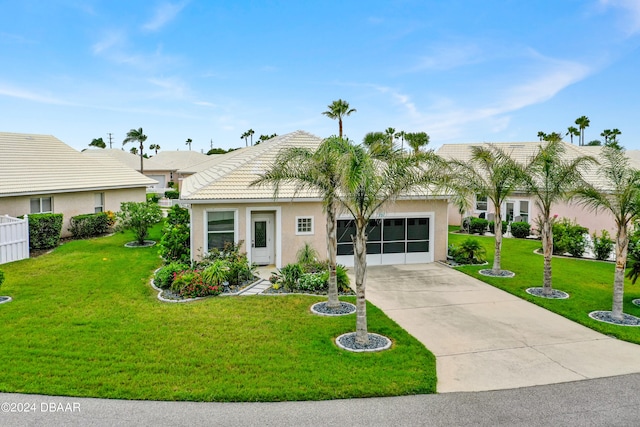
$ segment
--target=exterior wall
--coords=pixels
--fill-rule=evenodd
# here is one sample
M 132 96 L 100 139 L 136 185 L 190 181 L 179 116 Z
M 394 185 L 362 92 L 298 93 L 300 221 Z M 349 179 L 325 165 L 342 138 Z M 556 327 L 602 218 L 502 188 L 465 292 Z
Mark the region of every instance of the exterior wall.
M 126 201 L 141 202 L 146 200 L 146 190 L 144 186 L 139 188 L 110 190 L 67 193 L 53 193 L 37 195 L 0 198 L 0 214 L 6 214 L 16 217 L 30 213 L 30 199 L 36 197 L 52 197 L 52 205 L 53 213 L 63 213 L 62 237 L 67 237 L 71 235 L 68 230 L 70 223 L 70 218 L 77 215 L 90 213 L 94 213 L 95 209 L 95 194 L 100 192 L 104 193 L 104 211 L 108 210 L 116 212 L 120 210 L 120 203 Z
M 236 239 L 246 242 L 242 249 L 250 254 L 250 247 L 245 244 L 251 240 L 247 232 L 251 213 L 276 212 L 276 218 L 275 232 L 277 241 L 275 265 L 279 267 L 295 261 L 297 251 L 308 241 L 320 254 L 326 256 L 326 217 L 320 202 L 275 202 L 271 203 L 237 204 L 222 203 L 218 204 L 191 204 L 191 238 L 192 256 L 196 259 L 200 259 L 205 253 L 206 213 L 212 210 L 237 210 Z M 441 260 L 446 259 L 447 246 L 447 202 L 443 200 L 426 201 L 399 201 L 385 211 L 381 216 L 397 213 L 428 212 L 434 212 L 434 260 Z M 297 217 L 302 216 L 313 216 L 314 233 L 310 235 L 296 235 Z

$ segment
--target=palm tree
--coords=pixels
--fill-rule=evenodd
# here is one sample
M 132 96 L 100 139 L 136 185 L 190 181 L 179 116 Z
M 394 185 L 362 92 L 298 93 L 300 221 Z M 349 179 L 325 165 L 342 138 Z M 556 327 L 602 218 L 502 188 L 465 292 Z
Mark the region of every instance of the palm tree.
M 249 135 L 251 139 L 251 146 L 253 146 L 253 136 L 255 132 L 253 129 L 249 129 L 247 132 L 248 136 Z
M 342 138 L 343 134 L 343 117 L 348 116 L 352 113 L 358 110 L 349 107 L 349 103 L 341 99 L 332 102 L 328 107 L 328 111 L 321 113 L 332 119 L 337 119 L 339 123 L 339 137 Z
M 248 139 L 249 135 L 248 132 L 244 132 L 241 136 L 240 138 L 243 139 L 245 139 L 245 146 L 248 147 Z
M 123 146 L 129 142 L 139 142 L 139 151 L 137 150 L 140 157 L 140 173 L 143 173 L 143 159 L 144 143 L 147 139 L 147 137 L 144 133 L 142 128 L 136 129 L 132 129 L 127 133 L 127 137 L 123 141 Z
M 106 148 L 106 144 L 103 140 L 102 138 L 94 138 L 88 145 L 91 147 L 95 147 L 104 149 Z
M 584 129 L 590 125 L 590 121 L 587 116 L 581 116 L 575 120 L 575 124 L 578 125 L 580 133 L 580 146 L 584 146 Z
M 385 130 L 385 134 L 389 140 L 389 145 L 393 146 L 394 145 L 395 135 L 395 129 L 390 127 Z
M 377 156 L 383 156 L 394 150 L 389 138 L 388 135 L 382 132 L 368 132 L 363 139 L 363 144 L 372 155 Z
M 136 155 L 138 155 L 139 151 L 137 147 L 131 147 L 130 149 L 130 153 Z
M 395 137 L 396 139 L 399 138 L 401 139 L 401 151 L 404 151 L 404 143 L 406 132 L 404 131 L 400 131 L 396 133 Z
M 326 215 L 327 252 L 329 260 L 329 283 L 327 308 L 340 308 L 338 296 L 336 269 L 337 245 L 337 235 L 336 226 L 338 205 L 335 194 L 339 181 L 337 166 L 341 155 L 348 149 L 348 143 L 339 137 L 332 137 L 324 140 L 315 151 L 300 147 L 293 147 L 280 152 L 269 171 L 263 174 L 250 185 L 259 185 L 272 184 L 274 188 L 274 197 L 277 197 L 281 185 L 292 182 L 296 187 L 296 191 L 310 190 L 319 192 L 323 200 L 323 205 Z
M 187 142 L 184 144 L 189 146 L 189 150 L 191 151 L 191 148 L 192 140 L 193 139 L 189 138 L 185 141 Z
M 458 170 L 458 187 L 471 194 L 476 195 L 486 196 L 493 202 L 495 213 L 495 250 L 492 275 L 500 275 L 501 271 L 502 223 L 502 216 L 501 207 L 507 198 L 524 180 L 524 168 L 517 163 L 509 154 L 496 146 L 490 144 L 483 146 L 471 146 L 471 157 L 468 162 L 456 161 L 454 163 Z
M 606 145 L 608 141 L 611 136 L 612 131 L 610 129 L 606 129 L 599 135 L 602 136 L 604 138 L 604 142 Z
M 615 128 L 613 129 L 612 129 L 610 134 L 610 138 L 613 142 L 617 142 L 617 136 L 620 135 L 621 135 L 621 131 L 619 129 Z
M 565 148 L 564 143 L 559 140 L 552 140 L 545 145 L 541 145 L 536 155 L 532 157 L 526 167 L 526 178 L 528 193 L 534 197 L 534 202 L 540 212 L 538 220 L 540 226 L 544 258 L 543 295 L 549 297 L 552 293 L 552 268 L 551 263 L 553 251 L 553 238 L 551 210 L 553 205 L 559 201 L 569 198 L 573 191 L 584 184 L 582 173 L 591 163 L 596 163 L 593 158 L 584 156 L 578 157 L 570 161 L 564 160 Z
M 580 136 L 580 132 L 577 128 L 573 126 L 569 126 L 567 129 L 567 133 L 565 135 L 571 136 L 570 137 L 571 144 L 573 144 L 573 138 L 574 136 L 578 137 Z
M 345 154 L 340 153 L 338 174 L 341 180 L 335 195 L 341 206 L 352 215 L 356 234 L 351 236 L 354 247 L 354 264 L 357 300 L 356 305 L 356 344 L 367 345 L 369 341 L 367 325 L 365 289 L 366 285 L 366 246 L 367 238 L 366 231 L 370 220 L 378 211 L 394 201 L 403 193 L 424 188 L 429 185 L 444 185 L 448 177 L 446 162 L 432 152 L 421 153 L 417 156 L 404 156 L 398 151 L 382 158 L 373 157 L 364 146 L 349 143 L 349 151 Z
M 578 190 L 576 196 L 583 205 L 594 210 L 602 209 L 611 213 L 614 218 L 616 226 L 616 261 L 613 290 L 612 317 L 617 320 L 623 320 L 624 277 L 629 241 L 629 228 L 632 223 L 640 214 L 640 171 L 631 167 L 623 149 L 618 149 L 606 146 L 602 148 L 601 155 L 602 160 L 599 169 L 601 187 L 588 186 Z
M 538 137 L 540 141 L 543 141 L 546 136 L 546 133 L 545 133 L 541 131 L 540 130 L 537 134 L 537 138 Z
M 161 148 L 159 144 L 151 144 L 149 147 L 150 150 L 154 150 L 154 153 L 157 155 L 158 150 L 162 149 Z
M 562 141 L 562 136 L 560 133 L 556 132 L 551 132 L 553 133 L 546 134 L 544 135 L 543 140 L 549 142 L 558 141 Z
M 424 132 L 420 132 L 416 133 L 405 133 L 405 137 L 409 146 L 413 149 L 414 153 L 418 153 L 424 146 L 428 145 L 430 139 L 428 134 Z

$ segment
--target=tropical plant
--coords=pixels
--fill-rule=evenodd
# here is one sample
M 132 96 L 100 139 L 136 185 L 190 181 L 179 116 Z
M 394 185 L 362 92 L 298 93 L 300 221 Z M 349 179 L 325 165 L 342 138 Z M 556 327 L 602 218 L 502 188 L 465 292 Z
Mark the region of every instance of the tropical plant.
M 580 144 L 578 145 L 584 146 L 584 129 L 590 125 L 590 121 L 588 117 L 586 116 L 581 116 L 575 120 L 575 124 L 578 125 L 579 130 L 580 134 Z
M 599 260 L 606 260 L 609 258 L 614 247 L 614 242 L 611 238 L 607 230 L 602 230 L 599 238 L 595 232 L 592 236 L 593 250 L 595 258 Z
M 188 145 L 190 151 L 191 151 L 192 139 L 190 138 L 188 138 L 185 143 L 185 145 Z
M 403 153 L 404 151 L 404 144 L 406 133 L 405 131 L 400 131 L 395 134 L 395 138 L 401 140 L 401 144 L 400 149 Z
M 588 229 L 567 218 L 563 218 L 552 222 L 551 234 L 554 238 L 553 243 L 553 254 L 563 255 L 567 253 L 576 257 L 581 257 L 584 253 L 588 244 L 585 235 L 588 234 Z
M 288 183 L 294 184 L 297 192 L 307 190 L 318 191 L 323 200 L 323 206 L 326 216 L 326 240 L 329 265 L 329 282 L 327 308 L 336 308 L 340 306 L 336 275 L 337 237 L 337 231 L 336 226 L 338 205 L 335 193 L 339 183 L 338 165 L 342 155 L 348 150 L 349 143 L 338 137 L 331 137 L 324 140 L 315 151 L 301 147 L 295 147 L 281 151 L 269 171 L 263 174 L 250 185 L 273 185 L 274 198 L 278 196 L 281 185 Z
M 158 150 L 162 149 L 161 148 L 159 144 L 151 144 L 149 147 L 150 150 L 154 150 L 154 154 L 158 155 L 157 154 Z
M 367 242 L 366 231 L 370 220 L 378 211 L 406 192 L 423 188 L 429 185 L 437 187 L 446 183 L 448 176 L 446 162 L 432 152 L 423 153 L 419 155 L 405 156 L 399 152 L 380 158 L 373 157 L 364 147 L 348 142 L 347 150 L 344 154 L 340 153 L 337 176 L 340 178 L 335 197 L 345 210 L 352 216 L 355 227 L 355 235 L 351 236 L 354 248 L 354 265 L 356 284 L 356 327 L 355 342 L 360 345 L 367 345 L 369 341 L 367 323 L 365 290 Z
M 319 256 L 316 250 L 309 242 L 305 242 L 303 246 L 297 253 L 296 257 L 299 264 L 312 264 L 317 262 Z
M 418 153 L 422 148 L 427 146 L 430 138 L 428 134 L 424 132 L 419 132 L 415 133 L 406 133 L 405 138 L 409 146 L 413 149 L 414 153 Z
M 292 263 L 285 266 L 280 269 L 280 274 L 282 279 L 282 283 L 285 288 L 289 291 L 294 291 L 297 287 L 297 282 L 300 277 L 304 274 L 304 271 L 300 265 L 296 263 Z
M 511 225 L 511 233 L 513 237 L 518 238 L 525 238 L 529 236 L 531 227 L 530 224 L 524 221 L 520 221 L 522 222 L 512 222 Z
M 569 198 L 574 191 L 584 184 L 582 173 L 596 161 L 591 157 L 581 156 L 571 160 L 565 160 L 565 145 L 559 139 L 540 146 L 537 152 L 529 161 L 526 167 L 526 183 L 527 191 L 533 196 L 535 204 L 540 212 L 539 217 L 544 259 L 543 274 L 543 295 L 548 296 L 552 294 L 552 268 L 551 261 L 554 250 L 554 231 L 551 211 L 554 204 Z M 580 250 L 576 247 L 574 252 Z M 575 238 L 580 239 L 581 235 Z
M 139 150 L 136 150 L 140 157 L 140 173 L 143 173 L 143 163 L 144 143 L 147 139 L 147 137 L 144 133 L 142 128 L 137 129 L 132 129 L 128 132 L 126 137 L 123 141 L 123 146 L 130 142 L 139 142 Z
M 320 292 L 325 290 L 327 285 L 328 272 L 324 271 L 326 272 L 305 273 L 300 276 L 298 280 L 298 290 L 305 292 Z
M 577 195 L 582 204 L 594 210 L 599 209 L 610 212 L 614 218 L 616 226 L 616 263 L 613 288 L 612 317 L 617 320 L 623 320 L 624 277 L 629 241 L 629 228 L 633 221 L 640 213 L 640 171 L 632 167 L 623 150 L 619 150 L 611 147 L 603 147 L 601 151 L 601 164 L 599 171 L 601 187 L 587 186 L 578 191 Z
M 569 126 L 567 129 L 567 133 L 564 135 L 568 135 L 570 137 L 570 141 L 572 145 L 573 143 L 573 139 L 574 137 L 578 137 L 580 136 L 580 132 L 579 129 L 574 126 Z
M 490 221 L 489 220 L 488 225 L 489 232 L 495 234 L 495 221 Z M 508 222 L 506 221 L 502 221 L 502 231 L 503 235 L 507 232 L 508 226 Z
M 240 137 L 240 139 L 244 139 L 245 141 L 245 146 L 248 147 L 248 140 L 249 136 L 248 132 L 244 132 Z
M 222 286 L 223 282 L 227 281 L 230 270 L 230 266 L 228 261 L 223 259 L 218 259 L 212 263 L 205 269 L 202 272 L 202 276 L 205 283 Z
M 488 227 L 488 225 L 489 221 L 483 218 L 471 217 L 470 221 L 469 232 L 473 234 L 478 233 L 476 234 L 484 235 Z
M 459 247 L 455 247 L 452 254 L 454 261 L 459 264 L 480 264 L 486 261 L 485 254 L 486 256 L 486 250 L 477 239 L 469 238 L 461 242 Z
M 386 133 L 380 132 L 369 132 L 364 136 L 363 141 L 363 145 L 367 148 L 369 152 L 376 156 L 384 156 L 393 151 L 393 142 Z
M 179 205 L 173 205 L 169 211 L 166 218 L 162 236 L 159 246 L 159 253 L 165 262 L 178 262 L 188 263 L 190 260 L 190 227 L 189 223 L 190 217 L 188 209 L 180 207 Z
M 495 211 L 495 223 L 501 223 L 502 219 L 501 206 L 508 196 L 523 182 L 525 177 L 524 170 L 508 153 L 494 145 L 489 144 L 481 146 L 471 146 L 471 159 L 466 162 L 454 161 L 457 171 L 458 188 L 463 192 L 485 196 L 492 201 Z M 494 260 L 491 274 L 498 275 L 501 271 L 502 227 L 497 227 L 495 231 Z
M 144 245 L 145 238 L 147 237 L 149 228 L 160 221 L 162 217 L 161 209 L 157 204 L 148 202 L 121 202 L 121 211 L 116 214 L 119 222 L 118 227 L 119 231 L 128 229 L 133 231 L 138 245 Z
M 91 147 L 95 147 L 99 148 L 104 149 L 106 148 L 106 144 L 103 140 L 102 138 L 94 138 L 88 145 Z
M 154 283 L 158 288 L 165 289 L 170 288 L 176 275 L 181 272 L 189 269 L 189 265 L 179 262 L 172 262 L 157 270 L 154 276 Z
M 249 129 L 247 132 L 247 133 L 251 140 L 251 146 L 253 146 L 253 136 L 255 133 L 256 132 L 252 129 Z
M 137 147 L 131 147 L 129 151 L 130 151 L 131 154 L 138 155 L 139 151 Z
M 347 102 L 340 99 L 332 102 L 328 107 L 328 110 L 322 113 L 328 117 L 335 120 L 337 119 L 339 123 L 339 138 L 342 138 L 343 134 L 343 117 L 348 116 L 358 110 L 350 107 L 348 102 Z

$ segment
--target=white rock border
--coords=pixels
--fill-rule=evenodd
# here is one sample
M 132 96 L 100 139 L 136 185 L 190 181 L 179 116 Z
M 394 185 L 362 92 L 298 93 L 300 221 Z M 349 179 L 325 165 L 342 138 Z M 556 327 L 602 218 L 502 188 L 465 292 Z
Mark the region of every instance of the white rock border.
M 348 302 L 340 301 L 341 304 L 345 304 L 350 306 L 353 310 L 347 313 L 340 313 L 336 314 L 326 313 L 320 312 L 315 310 L 315 307 L 320 304 L 326 304 L 326 301 L 322 301 L 317 303 L 316 303 L 311 306 L 311 312 L 314 314 L 322 316 L 333 317 L 343 316 L 350 315 L 356 312 L 356 306 L 353 304 Z
M 129 245 L 132 243 L 138 243 L 135 241 L 133 241 L 125 243 L 124 247 L 129 248 L 147 248 L 155 246 L 157 242 L 152 240 L 145 240 L 145 245 L 141 246 L 137 245 Z M 148 242 L 151 244 L 146 244 Z
M 617 323 L 599 319 L 595 317 L 595 313 L 603 312 L 607 312 L 607 310 L 597 310 L 589 313 L 589 317 L 593 319 L 594 320 L 604 323 L 611 324 L 616 326 L 629 327 L 640 327 L 640 324 L 634 325 L 629 325 Z M 631 315 L 624 313 L 623 314 L 625 315 L 637 318 L 636 316 Z
M 173 299 L 165 298 L 161 295 L 164 290 L 155 285 L 154 280 L 155 274 L 160 268 L 154 270 L 154 274 L 151 276 L 150 283 L 151 287 L 158 292 L 157 299 L 163 302 L 174 303 L 182 303 L 195 301 L 204 299 L 209 298 L 209 296 L 183 299 Z M 217 296 L 238 296 L 243 292 L 252 288 L 264 279 L 259 279 L 249 285 L 240 292 L 221 294 Z
M 637 306 L 640 306 L 640 299 L 636 299 L 632 300 L 632 303 Z
M 482 269 L 478 271 L 479 274 L 486 277 L 503 278 L 511 278 L 515 277 L 515 273 L 508 270 L 499 270 L 502 272 L 506 272 L 509 274 L 503 275 L 496 275 L 498 276 L 488 273 L 484 273 L 488 271 L 493 271 L 490 269 Z
M 551 290 L 554 292 L 559 292 L 563 294 L 563 296 L 559 297 L 554 297 L 534 294 L 533 291 L 535 289 L 542 289 L 542 287 L 533 287 L 525 289 L 525 292 L 533 296 L 552 300 L 560 300 L 567 299 L 571 296 L 568 293 L 560 290 L 554 289 Z
M 392 344 L 391 340 L 387 337 L 379 334 L 369 332 L 368 335 L 374 335 L 381 338 L 386 341 L 385 345 L 381 347 L 369 349 L 354 349 L 343 346 L 340 342 L 341 337 L 357 333 L 355 332 L 348 332 L 337 337 L 335 340 L 336 345 L 340 348 L 347 351 L 359 353 L 366 352 L 377 352 L 386 350 L 390 348 Z
M 0 296 L 0 304 L 7 303 L 12 301 L 12 298 L 9 296 Z

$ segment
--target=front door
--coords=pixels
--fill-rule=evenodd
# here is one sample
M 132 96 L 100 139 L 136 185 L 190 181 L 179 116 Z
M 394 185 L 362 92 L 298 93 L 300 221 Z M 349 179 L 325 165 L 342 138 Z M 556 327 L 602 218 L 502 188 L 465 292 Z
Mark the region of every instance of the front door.
M 251 258 L 251 261 L 259 265 L 267 265 L 274 264 L 274 222 L 275 224 L 274 214 L 270 213 L 252 214 Z

